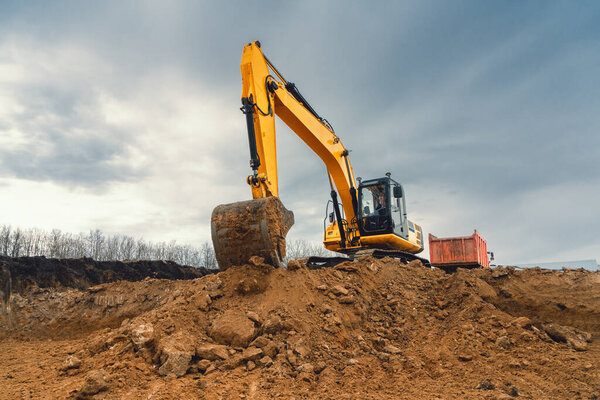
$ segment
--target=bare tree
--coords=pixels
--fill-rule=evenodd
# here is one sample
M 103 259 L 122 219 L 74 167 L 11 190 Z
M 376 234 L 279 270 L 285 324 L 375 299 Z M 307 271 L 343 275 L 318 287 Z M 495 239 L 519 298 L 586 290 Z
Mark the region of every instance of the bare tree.
M 43 249 L 43 232 L 38 229 L 35 228 L 30 231 L 32 244 L 31 247 L 31 253 L 27 255 L 42 255 L 44 250 Z
M 123 236 L 121 239 L 120 244 L 120 252 L 122 259 L 127 260 L 131 259 L 134 257 L 135 245 L 135 241 L 136 240 L 131 237 L 127 236 Z
M 20 251 L 22 244 L 23 236 L 21 230 L 17 228 L 17 230 L 13 232 L 12 239 L 10 255 L 13 257 L 17 257 L 20 253 Z
M 201 247 L 201 262 L 204 267 L 209 268 L 215 268 L 217 267 L 216 258 L 213 247 L 207 242 L 205 242 Z
M 91 230 L 88 237 L 89 245 L 89 253 L 90 257 L 97 260 L 101 260 L 102 255 L 103 251 L 103 247 L 105 239 L 103 233 L 98 229 L 94 230 Z
M 48 250 L 50 257 L 61 257 L 60 251 L 62 235 L 61 231 L 57 229 L 53 229 L 50 233 L 48 243 Z
M 4 255 L 8 255 L 10 243 L 11 230 L 11 226 L 2 226 L 2 229 L 0 229 L 0 254 Z

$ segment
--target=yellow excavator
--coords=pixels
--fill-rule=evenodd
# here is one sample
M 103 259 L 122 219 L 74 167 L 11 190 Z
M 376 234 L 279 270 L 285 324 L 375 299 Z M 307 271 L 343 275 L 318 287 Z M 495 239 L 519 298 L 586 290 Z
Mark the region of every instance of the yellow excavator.
M 368 253 L 377 257 L 392 256 L 407 262 L 414 259 L 426 260 L 416 256 L 423 248 L 421 227 L 407 219 L 405 196 L 402 186 L 387 173 L 385 177 L 367 180 L 355 179 L 348 152 L 330 124 L 315 111 L 293 83 L 287 81 L 263 53 L 259 42 L 255 41 L 244 46 L 241 64 L 241 71 L 243 82 L 241 110 L 246 117 L 252 174 L 246 178 L 252 192 L 253 200 L 216 206 L 211 216 L 211 233 L 217 261 L 221 270 L 247 263 L 251 256 L 260 256 L 269 264 L 280 267 L 285 256 L 285 238 L 294 221 L 293 213 L 287 210 L 279 199 L 276 148 L 275 114 L 322 159 L 327 169 L 331 191 L 326 210 L 323 245 L 326 249 L 352 257 Z M 323 258 L 312 257 L 309 264 L 315 267 L 332 265 L 341 261 L 341 257 Z

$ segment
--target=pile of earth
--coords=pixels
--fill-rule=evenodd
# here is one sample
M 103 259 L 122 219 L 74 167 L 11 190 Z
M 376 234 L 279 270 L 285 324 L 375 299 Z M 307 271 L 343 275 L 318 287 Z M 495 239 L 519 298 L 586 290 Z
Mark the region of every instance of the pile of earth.
M 586 271 L 558 271 L 499 269 L 489 270 L 459 270 L 452 274 L 423 267 L 418 261 L 405 266 L 394 259 L 365 258 L 318 270 L 308 270 L 301 262 L 291 261 L 287 270 L 270 267 L 257 257 L 248 265 L 231 267 L 226 271 L 191 280 L 146 279 L 138 282 L 119 281 L 81 289 L 40 289 L 23 294 L 13 293 L 10 300 L 11 324 L 0 339 L 0 398 L 179 399 L 183 398 L 228 399 L 306 398 L 353 399 L 403 398 L 408 399 L 510 399 L 514 398 L 595 399 L 600 395 L 599 347 L 597 338 L 600 331 L 600 274 Z

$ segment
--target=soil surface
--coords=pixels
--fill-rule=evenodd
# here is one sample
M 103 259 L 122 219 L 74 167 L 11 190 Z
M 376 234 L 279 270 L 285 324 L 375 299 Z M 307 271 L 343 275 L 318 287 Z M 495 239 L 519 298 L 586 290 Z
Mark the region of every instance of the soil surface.
M 190 280 L 147 279 L 136 282 L 119 281 L 83 288 L 31 288 L 25 293 L 11 292 L 0 320 L 0 399 L 56 399 L 74 398 L 115 399 L 451 399 L 598 399 L 600 394 L 600 272 L 497 269 L 489 270 L 459 270 L 452 274 L 423 267 L 418 261 L 404 265 L 395 260 L 366 258 L 319 270 L 309 270 L 300 262 L 290 262 L 287 270 L 272 268 L 256 257 L 247 265 L 230 267 L 226 271 Z

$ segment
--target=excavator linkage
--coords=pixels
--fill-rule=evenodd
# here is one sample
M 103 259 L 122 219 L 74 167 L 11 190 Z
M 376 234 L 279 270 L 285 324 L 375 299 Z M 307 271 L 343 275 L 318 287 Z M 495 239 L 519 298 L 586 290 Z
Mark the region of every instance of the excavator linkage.
M 231 266 L 247 264 L 251 256 L 260 256 L 269 264 L 278 267 L 282 266 L 282 261 L 286 253 L 285 238 L 294 221 L 294 214 L 285 208 L 281 201 L 276 197 L 261 198 L 217 206 L 213 211 L 211 219 L 211 233 L 217 262 L 221 270 L 225 270 Z

